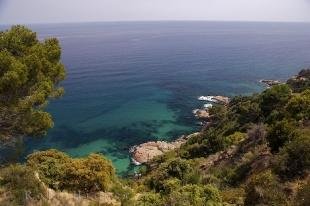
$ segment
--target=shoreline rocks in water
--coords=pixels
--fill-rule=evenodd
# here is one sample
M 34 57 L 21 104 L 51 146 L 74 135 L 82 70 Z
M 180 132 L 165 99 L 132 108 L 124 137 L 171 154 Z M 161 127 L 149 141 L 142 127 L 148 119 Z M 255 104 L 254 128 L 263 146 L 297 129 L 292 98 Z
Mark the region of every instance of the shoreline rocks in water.
M 130 148 L 130 152 L 132 161 L 135 165 L 140 165 L 146 163 L 150 161 L 154 158 L 167 152 L 179 148 L 183 144 L 190 138 L 201 133 L 198 132 L 187 136 L 184 135 L 178 139 L 172 142 L 160 141 L 152 141 L 144 143 L 134 146 Z M 197 117 L 195 118 L 202 120 L 202 126 L 206 125 L 212 117 L 209 112 L 209 110 L 213 105 L 212 103 L 226 105 L 228 105 L 230 101 L 230 97 L 220 96 L 201 96 L 197 100 L 210 102 L 210 103 L 204 104 L 202 109 L 197 109 L 193 110 L 193 114 Z
M 197 119 L 206 120 L 208 120 L 211 116 L 209 112 L 208 113 L 208 109 L 197 109 L 193 110 L 193 113 Z
M 216 96 L 202 96 L 198 97 L 198 100 L 203 101 L 213 102 L 214 103 L 227 105 L 229 104 L 230 98 L 225 96 L 221 96 L 220 95 Z
M 212 103 L 225 105 L 225 106 L 229 104 L 230 100 L 230 98 L 225 96 L 221 96 L 219 95 L 217 96 L 202 96 L 198 97 L 199 102 L 200 101 L 204 101 L 211 102 L 203 105 L 203 108 L 199 109 L 197 109 L 193 110 L 193 114 L 194 114 L 196 118 L 201 120 L 208 121 L 210 120 L 211 116 L 209 112 L 209 109 L 213 107 L 213 105 Z
M 185 135 L 172 142 L 160 141 L 152 141 L 144 143 L 139 145 L 133 146 L 130 150 L 131 155 L 133 163 L 136 165 L 140 165 L 148 162 L 157 156 L 164 154 L 164 153 L 178 148 L 183 144 L 190 138 L 195 135 L 197 135 L 200 133 L 196 133 L 186 136 Z
M 281 83 L 283 83 L 278 80 L 271 80 L 263 79 L 258 82 L 260 82 L 265 84 L 265 86 L 266 84 L 268 88 L 273 86 L 281 84 Z

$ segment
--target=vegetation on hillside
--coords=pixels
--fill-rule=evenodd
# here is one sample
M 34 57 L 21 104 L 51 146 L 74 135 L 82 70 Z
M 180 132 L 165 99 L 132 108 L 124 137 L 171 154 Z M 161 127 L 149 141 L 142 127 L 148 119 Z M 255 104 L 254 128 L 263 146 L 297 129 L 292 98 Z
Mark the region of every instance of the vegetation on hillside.
M 148 190 L 147 194 L 158 195 L 162 201 L 159 205 L 186 205 L 184 199 L 179 199 L 175 192 L 189 186 L 193 186 L 203 189 L 206 185 L 213 187 L 214 191 L 219 191 L 219 199 L 208 198 L 199 204 L 199 199 L 208 197 L 191 194 L 197 202 L 190 205 L 304 205 L 309 202 L 310 192 L 306 189 L 309 185 L 310 153 L 310 130 L 309 126 L 310 114 L 310 96 L 309 77 L 304 75 L 309 74 L 309 69 L 300 71 L 298 78 L 290 79 L 287 84 L 278 85 L 266 90 L 260 94 L 244 97 L 234 97 L 228 107 L 222 106 L 215 107 L 211 110 L 213 117 L 212 124 L 197 136 L 191 139 L 178 150 L 163 155 L 147 165 L 143 176 L 136 185 L 142 191 Z M 304 198 L 299 198 L 301 193 Z M 207 201 L 212 200 L 212 204 Z
M 82 158 L 72 158 L 65 154 L 55 150 L 39 151 L 28 156 L 25 164 L 13 164 L 0 169 L 0 205 L 9 205 L 42 204 L 43 199 L 45 205 L 56 205 L 47 194 L 49 188 L 58 193 L 64 192 L 77 193 L 89 201 L 89 205 L 178 206 L 185 206 L 189 205 L 200 206 L 245 205 L 270 205 L 305 206 L 310 204 L 310 180 L 309 176 L 310 158 L 310 69 L 305 69 L 286 83 L 274 86 L 258 94 L 234 97 L 228 106 L 217 106 L 211 109 L 212 122 L 197 135 L 191 138 L 177 150 L 168 152 L 156 158 L 141 168 L 141 176 L 131 178 L 124 180 L 118 178 L 110 161 L 98 153 Z M 4 58 L 0 58 L 0 132 L 2 138 L 13 138 L 17 136 L 44 134 L 51 125 L 51 118 L 42 109 L 50 97 L 58 96 L 61 90 L 57 85 L 64 76 L 63 67 L 59 61 L 60 49 L 56 40 L 50 40 L 40 43 L 31 31 L 23 27 L 18 26 L 0 34 L 0 53 Z M 111 197 L 114 201 L 103 201 L 92 198 L 99 194 Z M 59 205 L 71 205 L 67 202 Z M 8 111 L 12 116 L 5 116 Z

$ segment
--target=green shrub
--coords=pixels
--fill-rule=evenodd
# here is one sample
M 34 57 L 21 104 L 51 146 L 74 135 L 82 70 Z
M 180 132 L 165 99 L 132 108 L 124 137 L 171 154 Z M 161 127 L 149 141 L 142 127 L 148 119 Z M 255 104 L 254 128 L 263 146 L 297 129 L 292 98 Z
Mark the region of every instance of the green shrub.
M 310 138 L 309 134 L 305 134 L 298 137 L 297 137 L 292 141 L 286 144 L 280 151 L 276 158 L 276 163 L 275 170 L 282 178 L 287 179 L 288 179 L 303 175 L 306 171 L 310 169 Z
M 200 176 L 198 173 L 198 171 L 195 166 L 192 162 L 184 159 L 178 158 L 176 158 L 164 163 L 158 167 L 156 171 L 154 171 L 146 181 L 146 183 L 151 189 L 155 189 L 155 191 L 160 192 L 168 192 L 166 191 L 165 191 L 167 184 L 167 180 L 175 179 L 179 180 L 181 185 L 189 184 L 190 183 L 195 184 L 200 182 Z
M 34 168 L 35 170 L 39 172 L 40 179 L 47 185 L 51 188 L 54 189 L 60 189 L 62 182 L 65 178 L 66 172 L 66 164 L 72 162 L 72 159 L 67 155 L 66 154 L 53 149 L 50 150 L 37 152 L 30 154 L 27 158 L 27 165 Z
M 246 138 L 246 134 L 244 133 L 238 132 L 236 132 L 231 135 L 227 136 L 228 141 L 230 142 L 229 144 L 233 145 L 237 144 L 241 142 Z
M 172 179 L 169 179 L 165 181 L 164 180 L 163 187 L 163 191 L 165 194 L 169 194 L 177 190 L 181 185 L 181 181 L 179 179 L 175 178 L 170 178 Z
M 206 157 L 209 153 L 209 149 L 210 150 L 206 144 L 202 143 L 194 143 L 196 144 L 187 145 L 180 150 L 180 154 L 182 158 L 190 159 L 202 157 Z
M 135 206 L 164 206 L 164 204 L 160 195 L 156 193 L 142 193 L 138 198 L 137 203 L 136 201 Z
M 262 93 L 260 97 L 261 99 L 260 107 L 265 117 L 267 117 L 271 114 L 273 110 L 282 110 L 285 106 L 289 100 L 292 94 L 292 92 L 289 86 L 285 84 L 280 84 L 282 85 L 278 85 L 271 87 L 272 88 L 266 90 Z
M 287 107 L 287 111 L 290 117 L 291 117 L 297 120 L 309 120 L 310 118 L 310 89 L 308 89 L 306 90 L 300 94 L 297 94 L 292 97 L 288 103 Z
M 5 188 L 13 197 L 10 201 L 10 205 L 25 205 L 27 201 L 31 199 L 38 200 L 42 199 L 46 195 L 46 191 L 43 185 L 40 181 L 35 175 L 35 172 L 31 168 L 21 165 L 17 164 L 15 165 L 11 165 L 5 168 L 0 171 L 1 180 L 0 182 L 1 186 Z
M 285 200 L 285 197 L 279 183 L 276 178 L 271 172 L 272 171 L 268 171 L 263 173 L 253 176 L 250 180 L 245 189 L 246 193 L 245 202 L 245 206 L 266 205 L 272 205 L 276 206 L 280 205 L 283 206 L 287 204 Z
M 262 117 L 260 105 L 258 100 L 256 96 L 251 96 L 253 97 L 242 97 L 234 98 L 231 103 L 230 106 L 233 113 L 236 114 L 236 118 L 237 118 L 240 125 L 242 125 L 252 123 L 256 123 L 260 121 Z
M 56 150 L 46 150 L 48 151 L 38 152 L 34 153 L 28 156 L 27 160 L 27 164 L 32 167 L 39 171 L 40 178 L 50 187 L 56 189 L 74 191 L 79 191 L 85 193 L 95 191 L 106 191 L 112 186 L 115 179 L 115 171 L 110 161 L 106 159 L 101 155 L 97 154 L 92 154 L 85 158 L 81 158 L 73 159 L 69 157 L 63 153 Z
M 112 187 L 111 191 L 114 195 L 121 203 L 122 206 L 132 206 L 134 201 L 133 199 L 134 197 L 134 191 L 130 188 L 119 183 L 117 184 L 116 184 Z
M 113 184 L 115 177 L 115 171 L 110 161 L 106 159 L 101 155 L 97 154 L 90 154 L 87 158 L 75 159 L 71 162 L 65 164 L 66 169 L 64 178 L 61 182 L 61 188 L 72 191 L 80 191 L 85 193 L 99 191 L 106 191 L 110 189 Z
M 289 120 L 285 120 L 277 122 L 269 127 L 269 129 L 266 139 L 267 137 L 268 144 L 273 152 L 278 152 L 281 147 L 287 142 L 293 140 L 296 135 L 296 127 L 293 123 L 288 121 Z
M 165 199 L 166 205 L 177 206 L 186 206 L 190 205 L 199 206 L 218 206 L 222 205 L 222 200 L 218 190 L 214 187 L 211 185 L 204 185 L 206 186 L 198 185 L 187 185 L 180 188 L 172 193 Z

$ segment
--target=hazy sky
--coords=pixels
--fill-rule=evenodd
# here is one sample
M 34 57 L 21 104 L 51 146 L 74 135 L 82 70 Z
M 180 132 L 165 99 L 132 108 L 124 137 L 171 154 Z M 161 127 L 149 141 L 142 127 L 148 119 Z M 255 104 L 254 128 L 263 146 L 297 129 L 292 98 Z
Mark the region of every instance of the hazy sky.
M 0 24 L 23 23 L 71 22 L 106 21 L 124 21 L 159 20 L 227 20 L 232 21 L 236 20 L 243 21 L 310 21 L 310 0 L 0 0 Z

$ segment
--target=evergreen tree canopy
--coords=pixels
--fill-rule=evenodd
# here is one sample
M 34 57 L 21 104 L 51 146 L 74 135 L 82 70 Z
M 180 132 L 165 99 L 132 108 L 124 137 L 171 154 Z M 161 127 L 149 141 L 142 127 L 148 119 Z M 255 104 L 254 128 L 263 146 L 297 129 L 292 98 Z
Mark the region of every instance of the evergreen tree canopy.
M 39 41 L 35 33 L 23 26 L 13 26 L 12 28 L 0 33 L 0 140 L 3 141 L 11 140 L 17 137 L 28 136 L 37 136 L 44 135 L 48 129 L 52 127 L 53 123 L 51 115 L 43 110 L 47 104 L 49 99 L 61 96 L 63 93 L 63 88 L 58 85 L 65 77 L 65 69 L 61 61 L 61 49 L 58 40 L 54 38 Z

